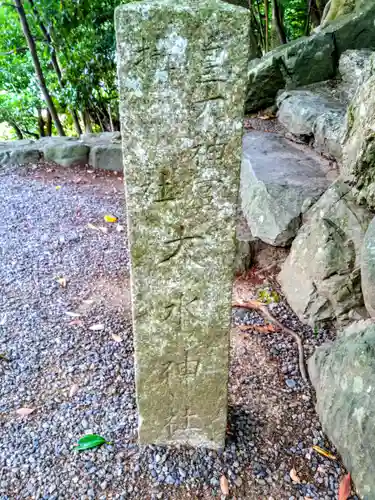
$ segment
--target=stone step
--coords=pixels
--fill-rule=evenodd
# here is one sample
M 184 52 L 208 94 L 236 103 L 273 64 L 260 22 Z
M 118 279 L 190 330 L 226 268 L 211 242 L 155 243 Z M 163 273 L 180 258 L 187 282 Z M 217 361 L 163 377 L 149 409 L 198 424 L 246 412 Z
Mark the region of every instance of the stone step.
M 257 238 L 266 243 L 276 246 L 288 246 L 295 236 L 301 224 L 301 216 L 327 189 L 337 176 L 337 171 L 330 166 L 329 162 L 306 146 L 301 146 L 291 142 L 280 135 L 255 131 L 251 131 L 243 137 L 243 156 L 241 174 L 241 200 L 243 213 L 247 221 L 253 237 Z
M 278 111 L 278 119 L 286 128 L 291 133 L 296 136 L 301 136 L 304 138 L 314 138 L 314 146 L 318 151 L 336 159 L 341 161 L 342 153 L 342 141 L 345 129 L 347 107 L 345 103 L 345 96 L 338 91 L 335 97 L 333 90 L 329 92 L 329 82 L 326 82 L 319 87 L 315 86 L 313 90 L 307 89 L 294 90 L 282 92 L 277 99 Z M 327 91 L 325 93 L 322 86 L 326 87 Z

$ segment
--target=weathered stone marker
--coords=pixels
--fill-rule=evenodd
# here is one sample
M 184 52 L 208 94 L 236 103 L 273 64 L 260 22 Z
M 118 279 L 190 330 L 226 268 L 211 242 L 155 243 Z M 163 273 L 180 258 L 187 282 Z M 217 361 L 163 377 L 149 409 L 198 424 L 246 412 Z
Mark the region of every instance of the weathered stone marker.
M 136 364 L 136 378 L 140 443 L 186 444 L 216 448 L 224 445 L 227 411 L 228 348 L 234 253 L 235 220 L 241 153 L 242 122 L 247 69 L 248 21 L 246 10 L 215 0 L 155 0 L 121 6 L 116 13 L 121 116 L 130 247 Z

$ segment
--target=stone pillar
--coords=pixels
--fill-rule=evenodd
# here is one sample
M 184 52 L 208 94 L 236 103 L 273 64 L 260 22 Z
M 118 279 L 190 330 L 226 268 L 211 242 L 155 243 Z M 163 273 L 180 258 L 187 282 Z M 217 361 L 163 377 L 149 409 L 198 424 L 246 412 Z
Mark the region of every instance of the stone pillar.
M 120 6 L 116 12 L 120 102 L 131 264 L 136 381 L 140 443 L 179 444 L 217 448 L 224 445 L 226 427 L 229 336 L 234 253 L 236 212 L 241 154 L 241 141 L 249 43 L 247 10 L 217 0 L 154 0 Z

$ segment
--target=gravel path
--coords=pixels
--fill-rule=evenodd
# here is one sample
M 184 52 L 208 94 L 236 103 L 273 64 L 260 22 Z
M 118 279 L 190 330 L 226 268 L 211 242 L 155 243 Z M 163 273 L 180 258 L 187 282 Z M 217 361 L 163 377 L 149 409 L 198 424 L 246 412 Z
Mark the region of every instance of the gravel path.
M 29 168 L 3 169 L 0 173 L 0 256 L 0 499 L 161 499 L 202 499 L 221 498 L 220 479 L 223 474 L 229 481 L 231 499 L 336 499 L 339 478 L 344 472 L 338 461 L 327 460 L 312 451 L 312 445 L 318 444 L 334 451 L 323 435 L 313 407 L 313 394 L 302 383 L 297 370 L 296 350 L 292 340 L 280 334 L 259 334 L 253 331 L 241 332 L 234 326 L 232 332 L 232 358 L 230 392 L 230 417 L 226 450 L 220 453 L 204 450 L 151 447 L 139 449 L 136 443 L 136 416 L 129 292 L 128 255 L 125 247 L 123 190 L 121 176 L 41 165 Z M 78 454 L 71 449 L 84 433 L 99 433 L 114 444 Z M 235 324 L 262 324 L 262 318 L 238 308 L 233 314 Z M 273 306 L 273 312 L 294 328 L 302 328 L 284 303 Z M 328 336 L 328 332 L 313 333 L 305 327 L 305 347 L 308 353 Z M 118 216 L 120 225 L 105 223 L 102 217 L 107 214 Z M 23 407 L 33 408 L 34 412 L 27 417 L 18 416 L 16 410 Z M 293 467 L 302 483 L 293 482 L 289 475 Z M 68 285 L 62 287 L 57 278 L 65 278 Z

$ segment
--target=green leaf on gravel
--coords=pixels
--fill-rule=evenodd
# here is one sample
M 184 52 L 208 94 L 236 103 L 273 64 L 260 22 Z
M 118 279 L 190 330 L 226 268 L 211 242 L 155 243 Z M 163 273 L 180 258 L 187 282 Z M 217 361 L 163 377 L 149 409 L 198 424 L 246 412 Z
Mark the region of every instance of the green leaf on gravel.
M 94 434 L 88 434 L 79 439 L 78 444 L 74 446 L 75 451 L 82 451 L 100 446 L 104 444 L 110 444 L 102 436 Z

